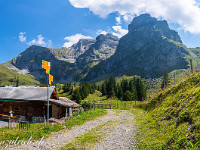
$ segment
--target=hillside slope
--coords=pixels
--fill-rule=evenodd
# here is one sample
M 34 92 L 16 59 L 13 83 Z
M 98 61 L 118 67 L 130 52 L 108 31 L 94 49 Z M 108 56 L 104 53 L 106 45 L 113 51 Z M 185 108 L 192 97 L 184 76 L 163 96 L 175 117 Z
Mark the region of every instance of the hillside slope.
M 147 125 L 149 130 L 153 128 L 157 130 L 156 136 L 159 137 L 159 141 L 153 145 L 161 145 L 160 149 L 161 148 L 167 149 L 168 148 L 173 149 L 177 149 L 184 148 L 188 145 L 189 141 L 193 143 L 199 142 L 200 147 L 200 70 L 197 70 L 196 72 L 177 85 L 176 85 L 161 92 L 148 102 L 147 102 L 138 106 L 144 108 L 150 113 L 152 118 L 146 121 L 146 127 Z
M 13 70 L 11 70 L 7 68 L 2 64 L 0 64 L 0 85 L 16 85 L 16 79 L 19 78 L 19 85 L 37 85 L 41 84 L 37 81 L 35 79 L 32 75 L 26 74 L 27 75 L 20 74 Z

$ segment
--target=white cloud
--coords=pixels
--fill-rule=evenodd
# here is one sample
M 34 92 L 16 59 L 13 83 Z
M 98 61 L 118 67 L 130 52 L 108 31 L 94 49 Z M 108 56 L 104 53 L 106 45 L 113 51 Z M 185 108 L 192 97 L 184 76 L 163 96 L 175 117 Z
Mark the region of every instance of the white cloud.
M 20 32 L 19 35 L 19 41 L 23 43 L 24 42 L 28 45 L 35 45 L 44 46 L 51 47 L 52 45 L 52 40 L 48 40 L 47 42 L 45 41 L 43 36 L 42 35 L 38 35 L 37 38 L 38 39 L 32 39 L 31 41 L 27 41 L 27 37 L 25 36 L 26 32 Z
M 114 26 L 112 27 L 115 32 L 113 32 L 113 35 L 118 36 L 120 38 L 129 32 L 127 31 L 129 30 L 124 29 L 123 30 L 121 26 Z
M 177 23 L 186 31 L 188 31 L 192 33 L 200 33 L 200 4 L 199 0 L 145 0 L 107 0 L 106 2 L 101 0 L 69 0 L 72 5 L 77 8 L 87 8 L 95 14 L 100 16 L 100 17 L 104 18 L 109 14 L 114 12 L 118 12 L 122 17 L 124 20 L 128 20 L 128 16 L 131 15 L 138 15 L 144 13 L 149 13 L 153 16 L 158 18 L 161 17 L 171 22 Z
M 37 38 L 38 39 L 34 39 L 27 43 L 29 45 L 36 45 L 45 46 L 48 44 L 44 41 L 44 37 L 42 35 L 38 35 Z
M 124 22 L 125 20 L 127 22 L 132 20 L 133 19 L 133 15 L 131 14 L 127 14 L 123 15 Z
M 108 32 L 104 30 L 97 30 L 96 34 L 98 35 L 102 34 L 106 35 Z
M 121 23 L 121 17 L 119 16 L 120 17 L 115 17 L 117 24 L 118 25 L 122 24 Z
M 36 36 L 38 37 L 37 45 L 38 43 L 38 45 L 42 45 L 46 46 L 46 42 L 44 41 L 44 37 L 41 35 Z
M 24 42 L 26 42 L 26 35 L 25 37 L 26 32 L 20 32 L 19 35 L 19 41 L 23 43 Z
M 81 39 L 92 39 L 92 37 L 83 35 L 81 34 L 74 34 L 76 35 L 69 36 L 64 38 L 64 40 L 66 40 L 68 41 L 64 43 L 63 46 L 64 47 L 70 47 L 74 44 L 76 43 Z
M 97 35 L 97 36 L 101 34 L 107 35 L 105 34 L 109 33 L 113 33 L 112 34 L 119 37 L 120 38 L 129 32 L 128 31 L 128 30 L 122 28 L 122 26 L 118 25 L 116 26 L 112 26 L 112 29 L 108 29 L 107 31 L 99 29 L 99 31 L 98 29 L 96 33 Z

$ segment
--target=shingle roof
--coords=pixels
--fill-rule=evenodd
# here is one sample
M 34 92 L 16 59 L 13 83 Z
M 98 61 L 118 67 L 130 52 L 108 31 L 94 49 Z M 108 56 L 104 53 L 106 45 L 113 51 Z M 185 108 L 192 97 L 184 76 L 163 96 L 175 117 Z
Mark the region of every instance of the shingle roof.
M 80 105 L 73 101 L 65 97 L 59 97 L 59 100 L 67 103 L 71 103 L 73 106 L 74 107 L 79 107 Z
M 0 87 L 0 99 L 11 99 L 28 100 L 34 100 L 43 101 L 47 101 L 47 87 L 42 87 L 26 86 L 21 86 L 19 87 Z M 51 86 L 50 88 L 49 86 L 49 99 L 51 95 L 55 88 L 55 86 Z
M 73 104 L 65 102 L 58 100 L 50 99 L 49 101 L 60 105 L 69 107 L 73 107 Z

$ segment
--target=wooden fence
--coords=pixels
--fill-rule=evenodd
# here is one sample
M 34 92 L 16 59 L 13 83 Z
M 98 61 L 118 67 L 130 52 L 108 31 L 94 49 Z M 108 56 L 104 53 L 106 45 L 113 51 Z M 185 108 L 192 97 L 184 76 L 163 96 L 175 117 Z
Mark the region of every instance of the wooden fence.
M 98 103 L 93 103 L 93 107 L 92 105 L 90 106 L 94 109 L 98 108 L 105 109 L 110 109 L 123 108 L 127 108 L 134 107 L 136 104 L 136 102 L 120 102 L 118 103 L 105 103 L 99 104 L 101 103 L 96 104 Z
M 19 124 L 19 120 L 18 119 L 10 118 L 9 117 L 8 124 L 9 130 L 14 127 L 17 127 Z
M 30 123 L 27 121 L 20 121 L 19 119 L 9 118 L 8 123 L 9 130 L 10 130 L 17 127 L 21 130 L 21 129 L 26 130 L 30 129 Z

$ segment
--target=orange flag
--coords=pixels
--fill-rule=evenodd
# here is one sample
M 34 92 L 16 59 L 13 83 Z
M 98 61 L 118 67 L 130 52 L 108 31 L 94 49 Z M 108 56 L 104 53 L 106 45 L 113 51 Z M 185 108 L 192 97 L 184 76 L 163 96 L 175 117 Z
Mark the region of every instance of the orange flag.
M 42 68 L 47 69 L 48 65 L 48 61 L 42 60 Z
M 42 61 L 42 68 L 46 69 L 46 74 L 50 74 L 50 62 L 43 60 Z
M 50 73 L 49 76 L 49 81 L 53 82 L 53 77 Z

